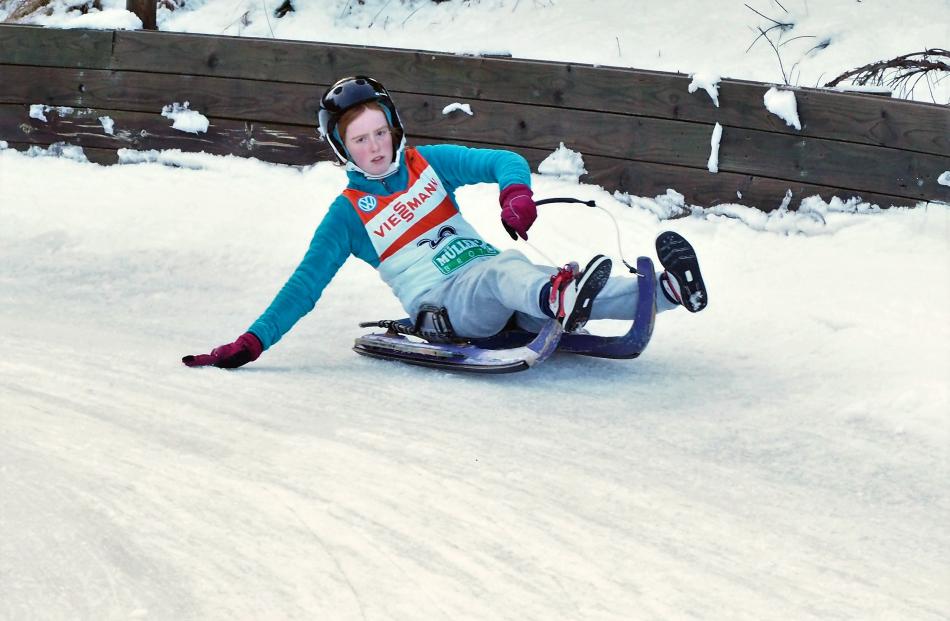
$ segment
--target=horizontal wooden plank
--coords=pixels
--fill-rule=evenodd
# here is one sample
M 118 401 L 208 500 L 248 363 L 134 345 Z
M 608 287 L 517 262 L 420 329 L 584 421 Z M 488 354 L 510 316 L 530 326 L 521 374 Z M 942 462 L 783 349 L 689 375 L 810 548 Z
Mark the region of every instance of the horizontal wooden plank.
M 727 203 L 738 203 L 767 212 L 777 209 L 784 199 L 786 190 L 791 190 L 794 196 L 788 208 L 796 210 L 803 198 L 818 195 L 827 201 L 836 196 L 845 202 L 854 194 L 830 188 L 803 184 L 789 184 L 785 181 L 725 173 L 713 175 L 692 169 L 681 169 L 646 163 L 588 158 L 585 163 L 596 172 L 582 176 L 582 181 L 631 195 L 651 198 L 665 195 L 668 188 L 683 194 L 686 205 L 707 208 Z M 903 198 L 865 193 L 858 196 L 864 201 L 884 207 L 892 206 L 913 207 L 918 203 Z M 83 151 L 91 162 L 107 165 L 118 163 L 117 150 L 84 146 Z M 535 168 L 549 154 L 536 150 L 521 150 Z M 25 151 L 32 146 L 48 147 L 48 143 L 9 142 L 9 148 Z M 492 146 L 472 143 L 471 146 L 488 148 Z M 740 199 L 736 192 L 743 194 Z
M 316 125 L 316 113 L 322 91 L 318 92 L 311 86 L 279 83 L 263 85 L 259 82 L 197 76 L 102 70 L 32 67 L 0 65 L 0 103 L 42 103 L 81 107 L 104 108 L 146 112 L 160 112 L 163 106 L 175 102 L 189 101 L 192 108 L 205 114 L 221 118 Z
M 600 157 L 585 156 L 583 160 L 588 173 L 580 177 L 581 182 L 602 186 L 609 191 L 651 198 L 664 195 L 669 188 L 684 195 L 686 204 L 704 207 L 735 203 L 754 207 L 765 212 L 773 211 L 783 203 L 787 191 L 793 192 L 789 208 L 795 210 L 804 198 L 817 195 L 829 202 L 835 196 L 844 202 L 857 196 L 863 201 L 883 207 L 898 206 L 911 207 L 917 205 L 919 201 L 897 196 L 867 192 L 855 192 L 826 186 L 727 172 L 711 173 L 706 170 Z M 547 151 L 523 148 L 516 150 L 527 159 L 533 171 L 537 171 L 539 164 L 551 153 Z M 478 148 L 502 148 L 499 146 L 468 142 L 456 143 Z M 425 143 L 438 143 L 445 142 L 430 139 Z
M 473 118 L 459 113 L 446 118 L 441 114 L 442 106 L 449 100 L 408 95 L 401 109 L 409 127 L 425 138 L 441 138 L 542 149 L 553 151 L 560 142 L 588 156 L 600 156 L 707 170 L 712 126 L 671 120 L 481 102 Z M 725 127 L 719 150 L 719 170 L 850 190 L 907 197 L 912 200 L 950 200 L 950 188 L 937 184 L 937 178 L 947 167 L 947 159 L 929 154 L 738 128 Z
M 816 89 L 792 89 L 795 95 L 799 114 L 803 127 L 801 132 L 794 131 L 794 135 L 824 138 L 915 151 L 950 158 L 950 107 L 928 103 L 849 93 L 832 93 Z M 769 112 L 766 118 L 772 127 L 784 125 L 784 121 Z M 765 95 L 765 88 L 758 91 L 759 100 Z M 724 85 L 725 95 L 728 99 L 729 85 Z M 783 129 L 789 133 L 793 133 L 792 127 Z
M 721 107 L 715 108 L 704 91 L 688 94 L 689 79 L 686 75 L 633 69 L 528 60 L 474 58 L 436 52 L 179 33 L 135 31 L 115 31 L 115 54 L 110 60 L 100 52 L 85 58 L 70 53 L 65 60 L 55 55 L 56 45 L 46 43 L 44 28 L 5 25 L 0 32 L 26 46 L 32 39 L 42 49 L 27 63 L 76 66 L 313 84 L 321 88 L 344 75 L 363 73 L 378 76 L 394 91 L 478 101 L 499 101 L 609 112 L 710 123 L 719 122 L 730 126 L 878 145 L 950 156 L 950 107 L 817 89 L 795 88 L 803 129 L 799 133 L 765 110 L 762 99 L 768 85 L 726 78 L 719 85 Z M 96 31 L 55 31 L 57 38 L 66 39 L 84 34 L 104 40 Z M 0 64 L 18 56 L 0 52 Z
M 202 151 L 215 154 L 232 154 L 285 164 L 308 165 L 316 161 L 329 158 L 331 154 L 327 146 L 315 133 L 304 128 L 277 124 L 249 123 L 227 119 L 209 119 L 210 123 L 207 133 L 193 134 L 173 129 L 171 120 L 156 114 L 111 110 L 80 108 L 63 111 L 52 109 L 46 113 L 47 122 L 29 118 L 28 107 L 23 105 L 0 104 L 0 139 L 14 142 L 44 145 L 62 141 L 87 148 L 112 149 L 127 148 L 141 150 L 180 149 L 186 151 Z M 106 116 L 114 121 L 114 135 L 106 133 L 99 119 Z
M 83 151 L 86 157 L 90 162 L 103 165 L 113 165 L 118 163 L 118 158 L 117 151 L 113 149 L 103 149 L 99 148 L 83 147 Z M 32 147 L 48 148 L 48 144 L 42 143 L 38 144 L 29 142 L 8 142 L 8 148 L 23 152 L 27 151 Z
M 476 106 L 474 117 L 457 112 L 447 116 L 441 110 L 453 99 L 405 93 L 395 93 L 402 117 L 410 132 L 421 137 L 553 150 L 562 142 L 584 154 L 706 169 L 711 126 L 691 122 L 484 101 Z M 0 79 L 11 85 L 0 94 L 0 100 L 41 102 L 51 104 L 158 112 L 158 102 L 191 101 L 192 108 L 217 119 L 245 119 L 263 123 L 309 124 L 315 115 L 316 97 L 314 90 L 306 85 L 272 84 L 265 88 L 249 88 L 247 81 L 193 76 L 154 75 L 145 73 L 0 66 Z M 915 200 L 948 200 L 948 189 L 935 181 L 946 168 L 945 158 L 900 150 L 738 128 L 726 127 L 720 149 L 720 170 L 905 197 Z
M 720 83 L 720 107 L 715 107 L 705 92 L 688 93 L 690 77 L 680 74 L 622 68 L 527 60 L 474 58 L 435 52 L 297 42 L 186 34 L 133 31 L 116 33 L 115 69 L 162 71 L 200 75 L 319 84 L 328 84 L 343 76 L 363 73 L 379 77 L 391 90 L 471 100 L 500 101 L 676 119 L 835 139 L 950 156 L 950 109 L 943 106 L 809 88 L 794 88 L 804 129 L 798 133 L 764 108 L 763 97 L 769 85 L 727 78 Z
M 853 191 L 819 185 L 744 174 L 721 172 L 714 174 L 696 169 L 639 162 L 590 158 L 588 164 L 592 172 L 583 180 L 636 196 L 654 197 L 665 194 L 667 189 L 673 189 L 684 195 L 686 204 L 706 207 L 734 203 L 755 207 L 764 212 L 774 211 L 783 203 L 787 190 L 792 192 L 791 209 L 797 209 L 802 199 L 817 195 L 828 203 L 835 196 L 844 202 L 856 196 L 863 201 L 883 207 L 897 206 L 912 207 L 920 202 L 903 197 L 864 191 Z
M 103 68 L 111 65 L 113 32 L 105 30 L 69 30 L 8 24 L 0 24 L 0 64 L 37 65 L 41 66 L 87 68 Z
M 939 156 L 908 151 L 811 138 L 800 138 L 793 136 L 725 127 L 723 132 L 719 153 L 719 167 L 720 171 L 741 173 L 864 192 L 901 196 L 915 201 L 932 200 L 950 201 L 950 189 L 936 181 L 947 165 L 947 159 Z
M 684 194 L 686 204 L 707 207 L 728 203 L 739 203 L 768 212 L 781 206 L 787 191 L 793 191 L 790 209 L 795 209 L 803 198 L 818 195 L 828 202 L 835 196 L 844 201 L 856 196 L 867 202 L 883 206 L 914 206 L 918 202 L 901 197 L 865 192 L 853 192 L 812 184 L 731 173 L 714 174 L 690 168 L 594 157 L 585 157 L 585 164 L 591 172 L 581 177 L 581 181 L 635 196 L 653 197 L 666 194 L 668 188 Z M 55 121 L 62 124 L 74 126 L 77 131 L 65 141 L 82 146 L 88 158 L 97 163 L 110 164 L 116 162 L 115 150 L 104 147 L 110 145 L 140 149 L 161 148 L 161 139 L 146 136 L 135 142 L 105 136 L 95 125 L 83 126 L 80 119 L 92 116 L 88 111 Z M 10 147 L 24 150 L 32 145 L 47 146 L 53 142 L 64 141 L 61 132 L 43 132 L 42 126 L 36 130 L 24 133 L 24 141 L 9 140 Z M 527 158 L 533 170 L 551 153 L 542 150 L 523 148 L 517 151 Z M 283 164 L 308 165 L 314 162 L 312 155 L 295 158 L 285 151 L 279 151 Z M 174 143 L 183 150 L 214 152 L 199 140 Z M 273 161 L 274 152 L 263 150 L 250 154 L 266 161 Z M 134 117 L 111 111 L 119 120 L 117 126 L 133 121 Z M 502 148 L 498 145 L 467 142 L 468 146 L 483 148 Z M 412 144 L 430 144 L 444 141 L 413 138 Z M 324 147 L 318 154 L 320 160 L 330 160 L 330 153 Z M 0 129 L 8 122 L 3 114 L 5 107 L 0 105 Z M 248 151 L 238 151 L 236 155 L 248 155 Z
M 652 119 L 638 119 L 617 115 L 605 116 L 597 113 L 483 102 L 472 118 L 461 113 L 444 116 L 441 110 L 453 100 L 406 93 L 394 93 L 408 130 L 418 135 L 517 146 L 554 149 L 563 139 L 596 155 L 665 160 L 704 166 L 706 154 L 689 149 L 689 142 L 669 148 L 670 142 L 688 137 L 702 152 L 707 149 L 708 129 L 702 125 Z M 142 112 L 159 112 L 163 103 L 190 101 L 192 108 L 214 118 L 228 118 L 315 126 L 317 95 L 309 86 L 279 84 L 251 88 L 246 81 L 215 78 L 94 70 L 76 70 L 7 66 L 0 65 L 0 81 L 10 85 L 0 93 L 0 101 L 44 103 L 51 105 L 119 109 Z M 624 121 L 616 127 L 609 120 Z M 625 130 L 618 135 L 618 127 Z

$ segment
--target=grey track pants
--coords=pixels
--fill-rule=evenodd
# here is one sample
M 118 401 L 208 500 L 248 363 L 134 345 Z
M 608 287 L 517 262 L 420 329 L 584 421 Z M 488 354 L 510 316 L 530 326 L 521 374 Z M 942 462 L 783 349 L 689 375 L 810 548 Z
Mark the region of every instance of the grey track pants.
M 432 304 L 446 308 L 455 331 L 460 335 L 474 338 L 491 336 L 501 331 L 514 313 L 520 326 L 530 330 L 538 328 L 548 317 L 541 309 L 539 302 L 541 290 L 555 272 L 556 268 L 534 264 L 518 250 L 507 250 L 494 257 L 477 263 L 457 276 L 433 288 L 421 297 L 416 308 L 410 309 L 414 318 L 422 304 Z M 633 320 L 638 298 L 638 276 L 611 277 L 594 302 L 591 319 Z M 679 307 L 666 299 L 657 286 L 657 312 Z

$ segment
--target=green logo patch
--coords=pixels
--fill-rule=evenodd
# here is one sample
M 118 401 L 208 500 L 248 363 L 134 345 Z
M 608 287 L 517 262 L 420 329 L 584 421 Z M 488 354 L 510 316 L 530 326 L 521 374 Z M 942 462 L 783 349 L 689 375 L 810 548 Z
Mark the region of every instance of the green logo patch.
M 460 238 L 451 242 L 431 259 L 435 266 L 444 274 L 450 274 L 471 261 L 479 257 L 499 255 L 499 251 L 491 245 L 480 240 L 465 238 Z

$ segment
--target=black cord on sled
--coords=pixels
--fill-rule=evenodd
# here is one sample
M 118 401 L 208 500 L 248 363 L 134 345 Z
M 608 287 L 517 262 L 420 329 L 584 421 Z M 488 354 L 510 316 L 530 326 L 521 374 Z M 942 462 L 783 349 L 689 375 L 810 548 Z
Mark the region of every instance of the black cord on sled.
M 622 262 L 628 269 L 630 273 L 640 275 L 635 267 L 626 261 L 623 255 L 619 225 L 613 215 L 605 209 L 596 204 L 594 200 L 587 201 L 575 198 L 567 197 L 555 197 L 534 201 L 537 206 L 554 203 L 562 203 L 581 204 L 600 209 L 610 217 L 613 223 L 617 237 L 618 252 Z

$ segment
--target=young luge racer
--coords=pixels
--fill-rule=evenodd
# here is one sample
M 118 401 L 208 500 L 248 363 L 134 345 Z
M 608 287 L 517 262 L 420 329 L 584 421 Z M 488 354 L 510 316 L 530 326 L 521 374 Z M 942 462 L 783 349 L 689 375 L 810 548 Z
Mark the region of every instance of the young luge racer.
M 517 250 L 500 251 L 484 240 L 462 214 L 453 194 L 458 187 L 491 181 L 500 187 L 501 222 L 513 239 L 526 238 L 537 216 L 528 164 L 522 156 L 505 150 L 473 149 L 455 145 L 408 146 L 397 108 L 383 85 L 367 76 L 341 78 L 322 95 L 319 113 L 319 129 L 347 171 L 348 183 L 318 226 L 303 259 L 264 313 L 236 341 L 213 349 L 209 354 L 184 356 L 183 363 L 189 366 L 239 367 L 258 358 L 314 307 L 332 278 L 351 254 L 374 266 L 412 318 L 424 304 L 445 308 L 457 335 L 472 338 L 492 336 L 504 328 L 513 316 L 524 329 L 533 330 L 552 317 L 568 332 L 579 330 L 590 319 L 632 319 L 638 293 L 637 277 L 610 277 L 611 259 L 599 254 L 582 268 L 575 261 L 558 268 L 535 265 Z M 693 313 L 706 307 L 707 295 L 693 247 L 680 235 L 668 231 L 657 239 L 658 256 L 665 270 L 658 275 L 657 311 L 683 306 Z

